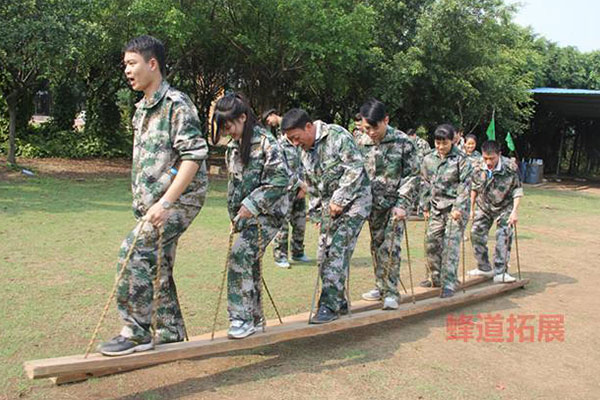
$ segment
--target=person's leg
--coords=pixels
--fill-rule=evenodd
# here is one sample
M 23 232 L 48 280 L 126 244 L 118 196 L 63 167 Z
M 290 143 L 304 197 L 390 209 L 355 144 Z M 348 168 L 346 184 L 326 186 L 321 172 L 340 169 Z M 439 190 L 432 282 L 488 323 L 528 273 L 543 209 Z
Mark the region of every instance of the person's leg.
M 508 264 L 510 260 L 510 254 L 513 236 L 513 229 L 509 226 L 508 222 L 512 208 L 501 213 L 497 218 L 496 241 L 494 260 L 494 269 L 495 275 L 500 275 L 508 271 Z
M 303 197 L 302 199 L 295 199 L 292 205 L 291 220 L 290 220 L 292 228 L 291 253 L 293 258 L 300 258 L 305 255 L 304 250 L 304 244 L 306 225 L 306 201 Z
M 378 263 L 377 268 L 377 285 L 381 292 L 383 298 L 391 298 L 399 301 L 400 295 L 398 289 L 400 264 L 401 262 L 401 245 L 403 237 L 403 225 L 401 221 L 394 222 L 391 217 L 391 209 L 380 214 L 380 221 L 377 234 L 381 241 L 376 250 Z
M 465 224 L 463 219 L 456 221 L 447 213 L 446 224 L 444 235 L 444 246 L 442 258 L 442 280 L 441 284 L 444 289 L 452 291 L 456 291 L 457 281 L 457 273 L 460 256 L 460 246 L 463 236 L 464 226 Z
M 444 234 L 446 223 L 447 213 L 443 213 L 436 210 L 432 209 L 429 217 L 425 241 L 425 249 L 430 276 L 429 276 L 434 286 L 439 287 L 440 285 L 440 274 L 442 262 L 442 255 L 444 244 Z
M 289 230 L 290 220 L 291 214 L 288 214 L 282 225 L 278 231 L 275 237 L 273 245 L 273 256 L 275 261 L 277 262 L 284 259 L 287 259 L 288 255 L 288 248 Z
M 493 220 L 489 215 L 485 213 L 477 207 L 471 229 L 471 241 L 475 257 L 479 271 L 490 272 L 491 268 L 488 253 L 488 236 Z

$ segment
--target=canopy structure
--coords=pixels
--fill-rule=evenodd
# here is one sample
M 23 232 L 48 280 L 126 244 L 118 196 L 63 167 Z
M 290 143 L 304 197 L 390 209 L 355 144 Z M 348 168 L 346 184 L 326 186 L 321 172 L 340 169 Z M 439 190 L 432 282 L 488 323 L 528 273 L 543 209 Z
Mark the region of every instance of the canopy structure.
M 557 113 L 568 117 L 600 119 L 600 90 L 573 89 L 549 88 L 535 88 L 530 91 L 533 95 L 537 103 Z

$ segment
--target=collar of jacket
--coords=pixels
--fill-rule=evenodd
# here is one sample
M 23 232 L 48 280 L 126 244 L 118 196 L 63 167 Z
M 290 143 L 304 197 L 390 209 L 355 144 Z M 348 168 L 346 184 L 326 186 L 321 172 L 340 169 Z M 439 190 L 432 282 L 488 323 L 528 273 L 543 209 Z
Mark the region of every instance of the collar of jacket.
M 459 156 L 461 151 L 454 145 L 452 145 L 452 147 L 450 151 L 445 158 L 448 158 L 455 157 Z M 439 153 L 437 149 L 435 149 L 433 153 L 437 158 L 443 159 Z
M 255 125 L 253 129 L 253 134 L 251 140 L 251 144 L 255 144 L 260 143 L 261 139 L 262 136 L 266 136 L 267 135 L 267 131 L 263 128 L 262 129 L 259 125 Z M 242 141 L 238 140 L 231 139 L 228 143 L 227 146 L 231 148 L 239 148 Z
M 139 108 L 150 109 L 156 106 L 163 98 L 170 87 L 169 83 L 165 80 L 162 80 L 161 84 L 150 100 L 151 101 L 146 101 L 145 97 L 135 105 Z

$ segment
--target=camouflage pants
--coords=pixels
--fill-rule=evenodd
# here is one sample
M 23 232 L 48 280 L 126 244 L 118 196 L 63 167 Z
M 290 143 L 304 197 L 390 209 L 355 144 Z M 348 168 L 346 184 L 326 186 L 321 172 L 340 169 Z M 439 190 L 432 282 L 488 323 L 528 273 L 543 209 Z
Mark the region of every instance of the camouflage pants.
M 369 225 L 371 237 L 371 252 L 373 259 L 376 286 L 383 298 L 392 297 L 396 299 L 401 298 L 398 289 L 400 265 L 401 261 L 401 246 L 404 230 L 402 221 L 398 221 L 394 224 L 392 217 L 392 209 L 382 210 L 377 210 L 373 209 L 369 217 Z M 390 259 L 390 250 L 392 258 Z
M 457 282 L 457 275 L 460 253 L 460 245 L 464 229 L 468 220 L 464 211 L 460 221 L 454 221 L 450 216 L 450 208 L 445 210 L 440 210 L 432 208 L 428 222 L 425 241 L 425 247 L 427 262 L 430 272 L 430 277 L 435 285 L 455 290 Z
M 277 260 L 288 257 L 288 239 L 289 225 L 291 225 L 292 233 L 292 239 L 290 244 L 292 256 L 302 256 L 304 253 L 304 243 L 306 223 L 306 198 L 298 199 L 293 196 L 290 200 L 291 208 L 280 230 L 277 234 L 274 240 L 273 253 L 274 259 Z
M 256 324 L 262 317 L 261 293 L 262 283 L 260 279 L 259 260 L 259 237 L 256 219 L 250 218 L 239 224 L 237 234 L 228 259 L 228 280 L 227 284 L 228 292 L 228 311 L 230 320 L 238 319 L 245 321 L 254 320 Z M 270 216 L 259 215 L 259 220 L 261 224 L 262 242 L 260 254 L 264 253 L 265 249 L 280 229 L 281 225 L 281 219 L 277 219 Z
M 324 218 L 320 227 L 318 258 L 320 263 L 320 270 L 322 289 L 318 305 L 324 305 L 335 312 L 339 312 L 341 307 L 345 302 L 345 284 L 349 271 L 351 258 L 364 222 L 368 217 L 371 207 L 371 196 L 369 192 L 369 195 L 355 200 L 351 206 L 340 215 L 332 219 L 328 217 Z M 329 205 L 327 201 L 324 205 L 328 211 Z
M 513 236 L 513 230 L 508 224 L 508 220 L 512 210 L 512 206 L 507 209 L 495 214 L 490 214 L 483 211 L 478 207 L 476 209 L 471 231 L 471 239 L 475 257 L 477 262 L 478 268 L 483 271 L 490 271 L 491 267 L 488 255 L 488 250 L 487 243 L 489 231 L 495 221 L 497 225 L 496 236 L 496 243 L 494 257 L 494 264 L 495 274 L 500 274 L 504 272 L 510 258 L 510 254 Z
M 152 335 L 151 330 L 154 289 L 154 280 L 157 271 L 159 231 L 149 223 L 145 223 L 140 233 L 136 244 L 132 243 L 135 236 L 139 229 L 139 224 L 131 231 L 123 242 L 119 251 L 118 274 L 131 245 L 135 246 L 123 276 L 117 287 L 117 309 L 125 325 L 121 332 L 123 336 L 138 339 L 145 339 Z M 156 315 L 156 343 L 164 343 L 184 340 L 185 329 L 173 276 L 173 269 L 177 244 L 178 240 L 200 211 L 201 206 L 177 205 L 172 209 L 164 228 L 162 246 L 163 251 L 158 291 Z

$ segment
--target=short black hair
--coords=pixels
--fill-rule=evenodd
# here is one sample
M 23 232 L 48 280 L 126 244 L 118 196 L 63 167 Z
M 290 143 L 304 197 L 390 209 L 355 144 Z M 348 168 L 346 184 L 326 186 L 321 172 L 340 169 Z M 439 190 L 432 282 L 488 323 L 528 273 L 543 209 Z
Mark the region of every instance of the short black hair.
M 409 128 L 411 129 L 408 129 L 406 133 L 408 136 L 412 136 L 416 135 L 416 130 L 413 128 Z
M 500 154 L 500 147 L 498 143 L 496 141 L 492 140 L 488 140 L 483 143 L 481 147 L 482 153 L 491 154 Z
M 456 131 L 453 125 L 449 124 L 443 124 L 438 126 L 435 130 L 434 135 L 434 140 L 445 140 L 447 139 L 453 141 L 454 137 Z
M 292 108 L 283 115 L 281 123 L 281 128 L 282 132 L 287 132 L 285 131 L 298 128 L 300 129 L 304 129 L 307 123 L 312 122 L 308 114 L 305 110 L 298 108 Z
M 385 105 L 380 101 L 373 98 L 368 100 L 361 106 L 360 111 L 361 116 L 372 126 L 377 126 L 380 122 L 384 120 L 387 114 Z
M 469 134 L 464 137 L 465 141 L 465 142 L 470 139 L 474 140 L 477 144 L 477 137 L 473 134 Z
M 166 51 L 163 43 L 158 39 L 148 35 L 141 35 L 130 40 L 123 49 L 123 53 L 128 52 L 139 53 L 147 63 L 151 58 L 155 58 L 158 62 L 160 71 L 162 76 L 166 76 Z
M 274 108 L 272 108 L 262 113 L 261 118 L 261 119 L 264 125 L 265 122 L 266 124 L 266 120 L 271 114 L 276 113 L 277 110 Z

